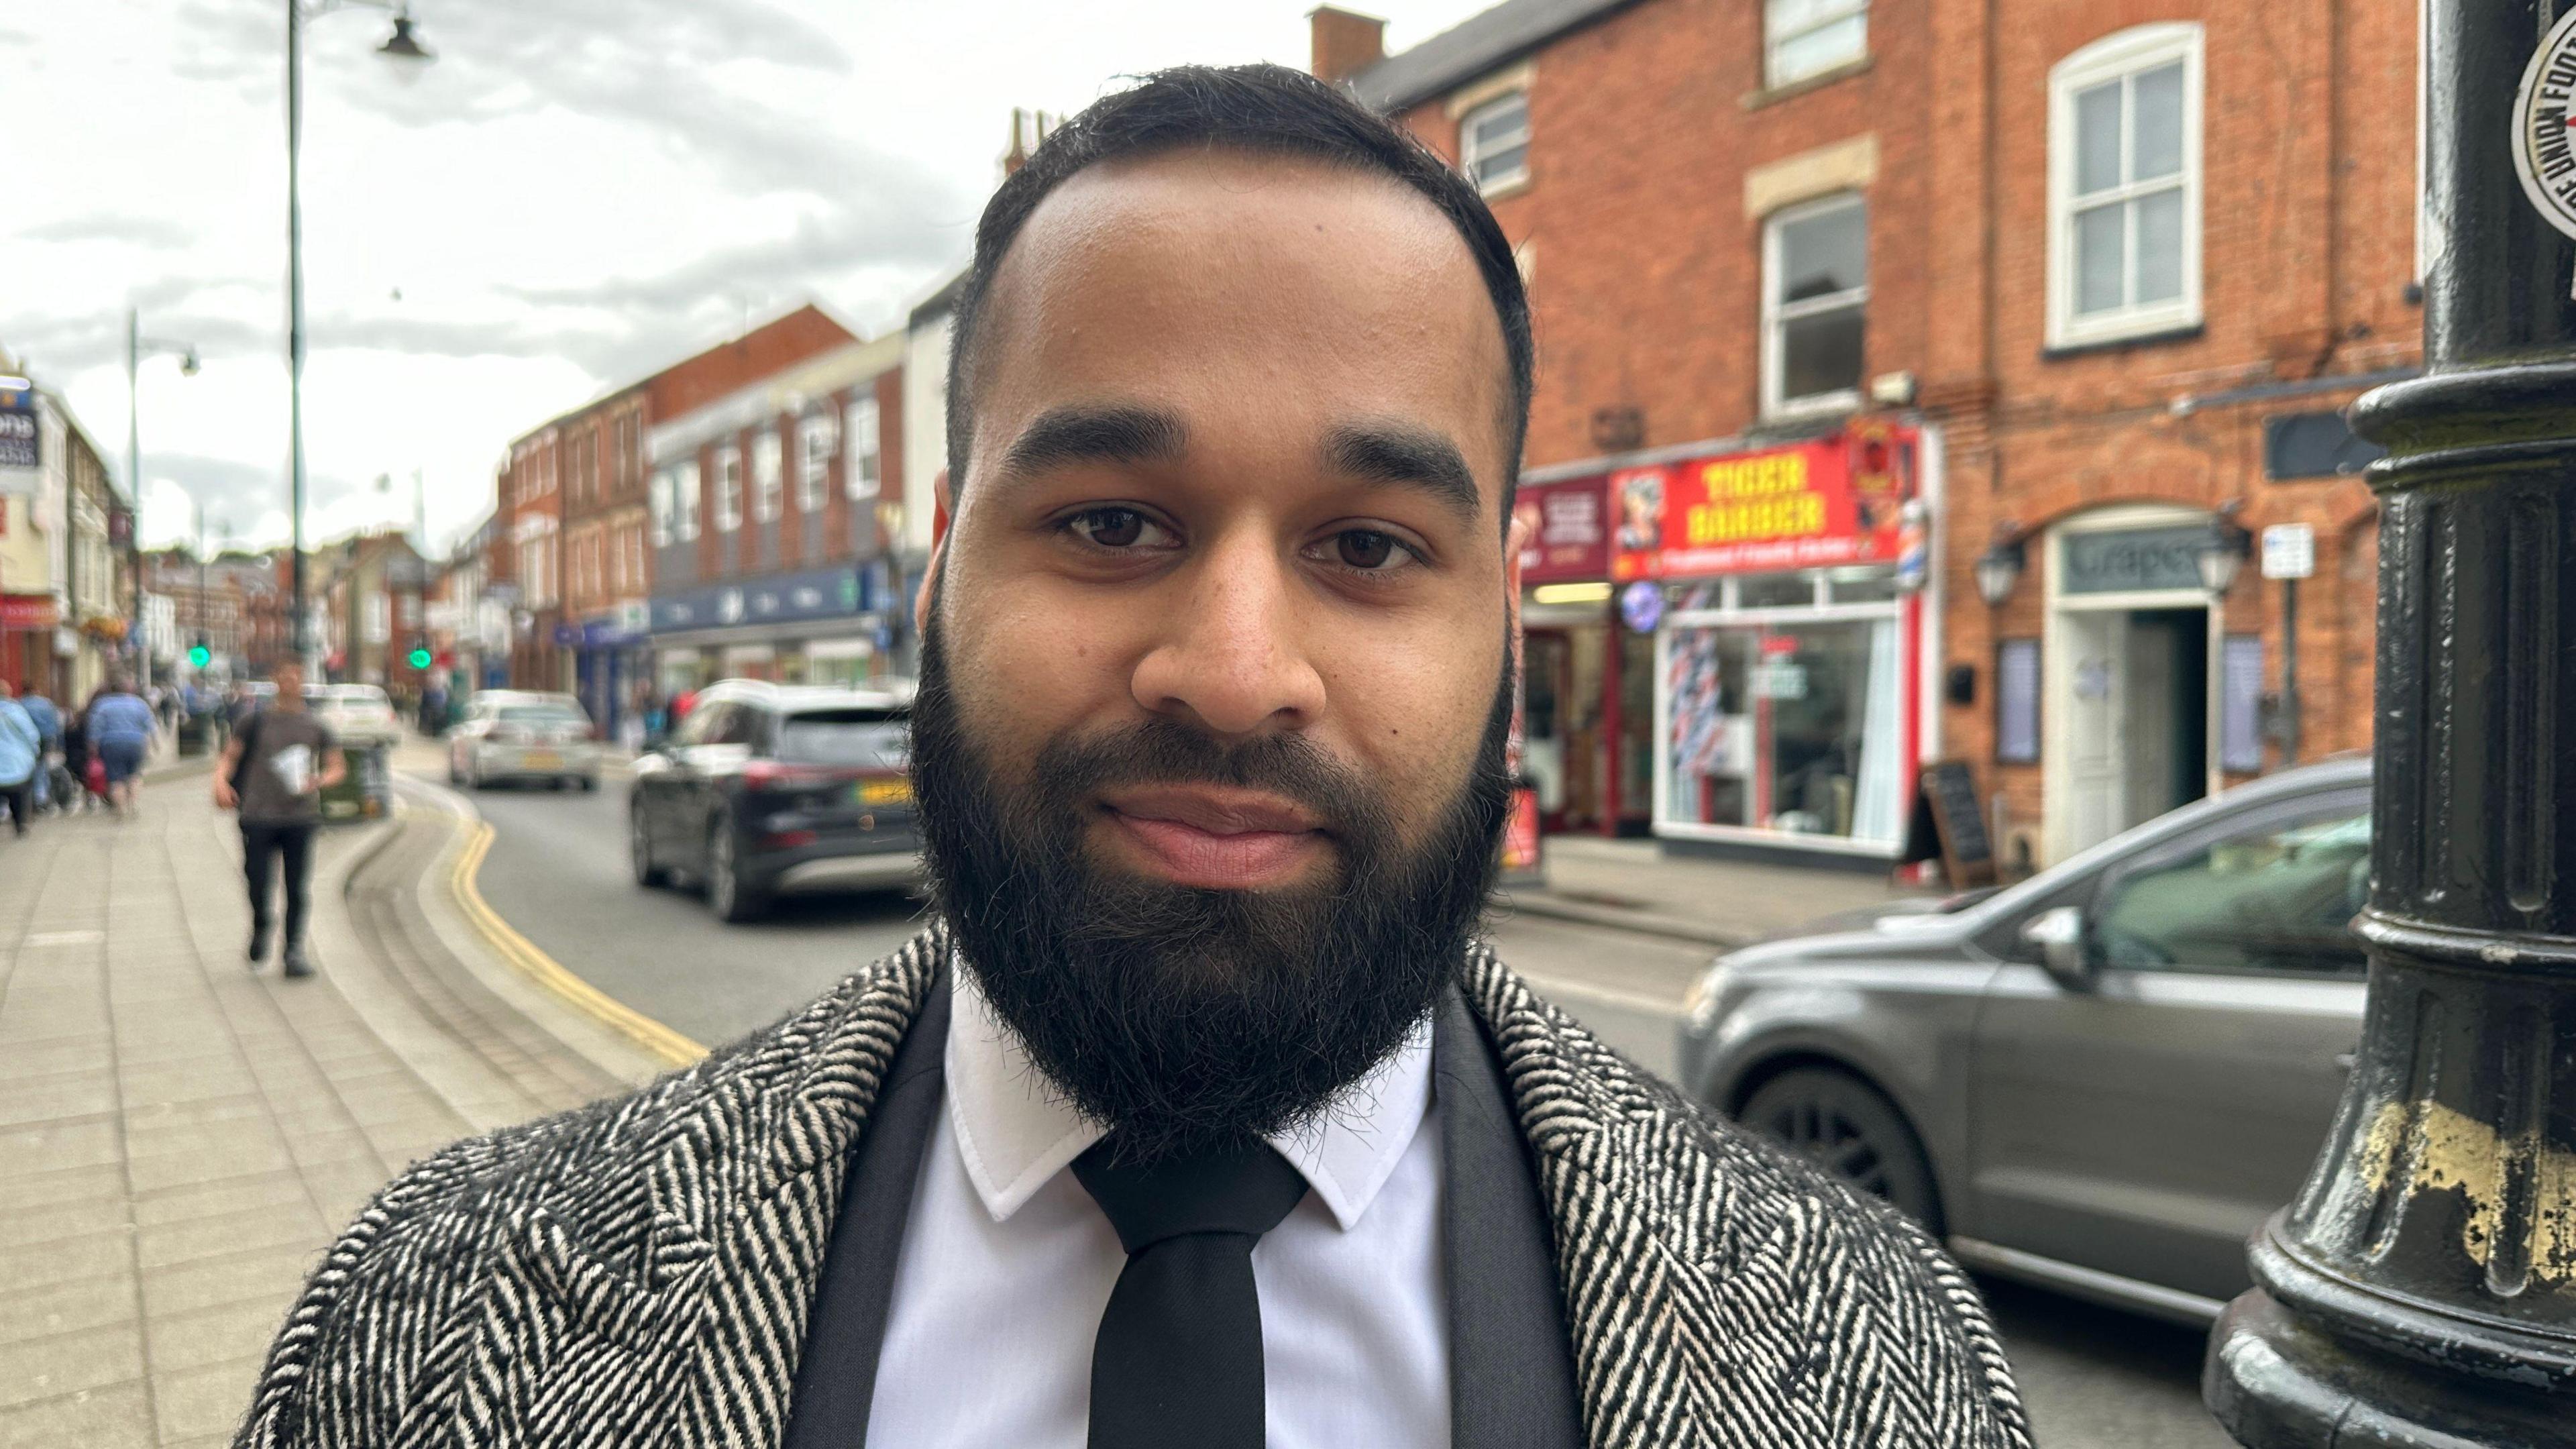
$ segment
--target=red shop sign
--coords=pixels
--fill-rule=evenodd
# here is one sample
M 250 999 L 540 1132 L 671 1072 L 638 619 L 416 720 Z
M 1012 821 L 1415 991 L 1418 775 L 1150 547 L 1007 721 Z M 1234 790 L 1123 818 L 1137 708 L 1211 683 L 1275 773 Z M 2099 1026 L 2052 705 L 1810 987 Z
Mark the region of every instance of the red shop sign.
M 1610 553 L 1605 501 L 1606 477 L 1595 476 L 1559 482 L 1522 485 L 1516 492 L 1514 516 L 1528 526 L 1528 541 L 1520 553 L 1524 585 L 1599 580 L 1607 578 Z
M 1915 495 L 1916 432 L 1897 425 L 1863 422 L 1836 436 L 1787 446 L 1619 471 L 1609 477 L 1618 508 L 1612 578 L 1621 581 L 1785 570 L 1895 561 L 1901 549 L 1903 505 Z
M 52 628 L 60 622 L 54 599 L 49 595 L 0 595 L 0 629 L 29 630 Z

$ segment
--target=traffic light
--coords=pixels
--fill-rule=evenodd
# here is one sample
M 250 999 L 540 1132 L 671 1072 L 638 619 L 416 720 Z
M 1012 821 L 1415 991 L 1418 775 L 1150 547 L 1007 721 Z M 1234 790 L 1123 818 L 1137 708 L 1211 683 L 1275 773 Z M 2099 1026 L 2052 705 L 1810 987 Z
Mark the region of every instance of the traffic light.
M 408 661 L 413 670 L 426 671 L 433 662 L 431 653 L 426 647 L 417 645 L 408 654 Z
M 188 661 L 192 668 L 203 670 L 211 660 L 210 650 L 201 636 L 188 652 Z

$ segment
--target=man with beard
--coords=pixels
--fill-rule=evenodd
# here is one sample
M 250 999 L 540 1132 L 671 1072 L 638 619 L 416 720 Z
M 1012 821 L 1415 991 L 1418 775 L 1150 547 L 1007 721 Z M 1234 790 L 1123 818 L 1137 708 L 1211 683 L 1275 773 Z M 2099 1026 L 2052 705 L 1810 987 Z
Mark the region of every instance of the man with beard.
M 242 1441 L 253 1446 L 420 1442 L 843 1446 L 2028 1445 L 2018 1398 L 1973 1288 L 1919 1229 L 1696 1110 L 1531 994 L 1473 935 L 1494 868 L 1519 590 L 1510 505 L 1532 375 L 1528 309 L 1507 242 L 1470 186 L 1395 127 L 1305 75 L 1259 67 L 1160 73 L 1058 130 L 989 203 L 957 301 L 948 440 L 953 510 L 916 612 L 924 646 L 912 761 L 938 924 L 795 1017 L 629 1099 L 459 1145 L 394 1182 L 326 1259 L 275 1348 Z

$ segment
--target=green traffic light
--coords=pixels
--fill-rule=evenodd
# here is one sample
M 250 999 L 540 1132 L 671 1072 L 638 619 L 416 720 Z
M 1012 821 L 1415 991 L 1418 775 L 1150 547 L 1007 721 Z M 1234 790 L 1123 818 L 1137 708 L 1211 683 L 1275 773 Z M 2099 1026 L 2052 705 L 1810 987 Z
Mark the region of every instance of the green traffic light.
M 191 666 L 202 670 L 210 661 L 210 652 L 205 646 L 196 646 L 191 649 L 188 656 Z
M 432 662 L 432 655 L 426 649 L 414 649 L 408 656 L 409 663 L 415 670 L 426 670 Z

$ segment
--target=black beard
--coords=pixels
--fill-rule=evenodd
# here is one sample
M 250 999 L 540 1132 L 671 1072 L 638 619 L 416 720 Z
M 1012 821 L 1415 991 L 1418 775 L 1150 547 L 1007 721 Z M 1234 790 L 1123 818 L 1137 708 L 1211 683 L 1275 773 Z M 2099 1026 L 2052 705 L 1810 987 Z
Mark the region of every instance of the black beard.
M 1274 735 L 1231 748 L 1195 728 L 1164 718 L 1046 744 L 1024 789 L 996 781 L 959 716 L 936 617 L 922 640 L 922 665 L 912 717 L 912 771 L 936 902 L 980 988 L 1039 1068 L 1082 1116 L 1120 1134 L 1122 1155 L 1146 1161 L 1311 1125 L 1339 1091 L 1385 1061 L 1430 1011 L 1460 960 L 1493 882 L 1510 790 L 1503 756 L 1514 696 L 1509 660 L 1469 778 L 1418 847 L 1406 850 L 1373 782 L 1299 735 Z M 1084 839 L 1096 791 L 1140 782 L 1200 782 L 1273 791 L 1318 816 L 1338 856 L 1327 881 L 1265 892 L 1190 888 L 1098 865 Z

